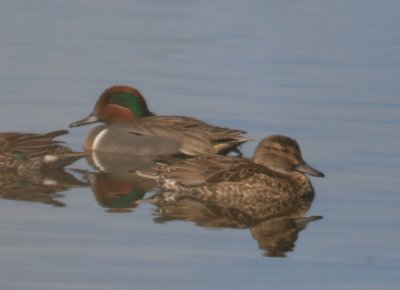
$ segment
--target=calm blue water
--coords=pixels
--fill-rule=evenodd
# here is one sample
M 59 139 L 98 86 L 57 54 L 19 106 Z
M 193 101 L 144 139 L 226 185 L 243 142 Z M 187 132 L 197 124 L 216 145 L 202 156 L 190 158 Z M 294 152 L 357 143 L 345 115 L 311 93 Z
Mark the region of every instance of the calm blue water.
M 0 131 L 44 132 L 64 128 L 70 123 L 88 114 L 102 91 L 111 84 L 124 83 L 138 87 L 147 98 L 150 108 L 157 113 L 192 115 L 216 124 L 247 130 L 250 136 L 260 139 L 269 134 L 279 133 L 297 138 L 307 162 L 326 173 L 326 179 L 312 178 L 317 194 L 308 215 L 323 215 L 323 219 L 309 224 L 299 235 L 293 250 L 286 253 L 286 258 L 266 258 L 248 229 L 210 229 L 182 221 L 154 223 L 153 205 L 143 204 L 119 214 L 90 187 L 80 187 L 61 192 L 53 199 L 66 206 L 58 207 L 44 202 L 18 201 L 6 198 L 0 200 L 0 289 L 340 289 L 398 289 L 400 264 L 400 198 L 399 194 L 400 92 L 400 3 L 396 1 L 156 1 L 1 1 L 0 6 Z M 73 129 L 63 140 L 71 147 L 79 151 L 89 127 Z M 258 142 L 243 145 L 244 154 L 250 156 Z M 70 167 L 93 170 L 83 160 Z M 70 170 L 78 179 L 81 174 Z

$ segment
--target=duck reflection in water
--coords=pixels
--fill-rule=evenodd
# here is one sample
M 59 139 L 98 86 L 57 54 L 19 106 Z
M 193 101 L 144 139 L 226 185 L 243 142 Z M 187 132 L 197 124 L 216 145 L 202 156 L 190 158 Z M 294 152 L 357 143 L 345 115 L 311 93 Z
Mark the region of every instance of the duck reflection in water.
M 266 238 L 272 235 L 285 237 L 289 231 L 296 234 L 289 235 L 293 241 L 285 244 L 292 245 L 297 236 L 297 232 L 303 229 L 309 221 L 317 219 L 320 217 L 304 217 L 310 206 L 314 197 L 314 189 L 306 174 L 323 177 L 323 173 L 311 167 L 303 160 L 298 143 L 289 137 L 278 135 L 271 135 L 260 142 L 252 159 L 224 156 L 203 156 L 191 159 L 177 161 L 171 164 L 159 165 L 153 168 L 155 172 L 147 172 L 137 171 L 137 174 L 157 180 L 164 190 L 151 198 L 151 202 L 158 206 L 158 213 L 162 219 L 174 219 L 179 218 L 192 220 L 201 225 L 208 226 L 250 227 L 255 238 L 260 237 L 259 244 L 265 249 L 275 243 L 267 242 Z M 280 239 L 274 238 L 269 241 L 276 241 Z M 282 249 L 274 252 L 281 253 Z M 267 252 L 274 253 L 273 249 Z
M 90 172 L 87 176 L 92 190 L 99 205 L 107 209 L 107 211 L 115 213 L 123 213 L 130 212 L 139 205 L 140 202 L 146 193 L 152 190 L 157 185 L 151 180 L 130 174 L 126 174 L 107 172 Z
M 87 179 L 99 205 L 107 209 L 107 211 L 115 213 L 121 213 L 130 212 L 137 207 L 139 203 L 147 192 L 151 191 L 158 186 L 154 180 L 135 175 L 130 172 L 133 168 L 137 170 L 147 170 L 155 164 L 155 157 L 151 156 L 139 156 L 105 152 L 93 152 L 87 158 L 87 162 L 98 171 L 87 173 Z
M 301 212 L 311 205 L 312 200 L 306 201 L 300 205 L 298 211 L 295 210 L 292 215 L 271 217 L 263 219 L 252 217 L 236 209 L 219 207 L 209 203 L 187 198 L 173 201 L 161 202 L 158 197 L 153 197 L 150 201 L 156 205 L 154 222 L 159 223 L 163 223 L 175 220 L 182 220 L 191 221 L 199 226 L 211 228 L 232 228 L 245 229 L 249 228 L 253 237 L 258 243 L 260 249 L 264 250 L 264 255 L 271 257 L 285 257 L 287 252 L 293 251 L 298 235 L 301 230 L 305 229 L 308 223 L 322 218 L 322 216 L 316 216 L 304 217 L 305 212 Z
M 56 206 L 65 206 L 62 202 L 58 201 L 59 193 L 67 190 L 72 187 L 79 187 L 86 186 L 86 184 L 65 171 L 64 167 L 88 154 L 80 152 L 74 152 L 70 149 L 60 144 L 63 142 L 54 140 L 58 136 L 66 134 L 69 131 L 63 130 L 59 130 L 43 134 L 12 132 L 0 133 L 0 198 L 6 199 L 45 203 Z
M 76 178 L 71 174 L 67 172 L 62 168 L 54 168 L 51 170 L 46 170 L 22 176 L 14 171 L 0 172 L 0 198 L 5 199 L 32 202 L 36 202 L 61 207 L 66 205 L 58 199 L 62 197 L 61 193 L 73 188 L 87 187 L 86 183 Z

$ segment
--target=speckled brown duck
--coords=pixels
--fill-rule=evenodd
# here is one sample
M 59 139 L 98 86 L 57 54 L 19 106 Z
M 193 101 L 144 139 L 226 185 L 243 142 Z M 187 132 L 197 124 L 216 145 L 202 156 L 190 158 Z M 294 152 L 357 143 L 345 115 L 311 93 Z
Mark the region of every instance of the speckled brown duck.
M 69 132 L 66 130 L 58 130 L 43 134 L 28 133 L 12 132 L 0 133 L 0 172 L 14 170 L 22 175 L 28 175 L 35 171 L 47 168 L 59 168 L 67 165 L 82 157 L 87 155 L 87 153 L 75 152 L 68 148 L 61 145 L 62 142 L 53 139 Z
M 156 178 L 160 183 L 164 191 L 161 197 L 167 201 L 185 198 L 190 198 L 207 202 L 222 208 L 236 209 L 254 218 L 263 218 L 290 215 L 294 209 L 304 211 L 308 209 L 310 202 L 314 196 L 314 189 L 306 174 L 323 177 L 323 173 L 307 165 L 302 157 L 298 143 L 289 137 L 278 135 L 272 135 L 262 140 L 257 147 L 254 155 L 251 159 L 239 157 L 219 156 L 201 156 L 196 158 L 178 161 L 170 165 L 161 165 L 156 167 L 157 175 L 140 172 L 138 174 L 152 178 Z M 302 204 L 307 208 L 301 209 Z

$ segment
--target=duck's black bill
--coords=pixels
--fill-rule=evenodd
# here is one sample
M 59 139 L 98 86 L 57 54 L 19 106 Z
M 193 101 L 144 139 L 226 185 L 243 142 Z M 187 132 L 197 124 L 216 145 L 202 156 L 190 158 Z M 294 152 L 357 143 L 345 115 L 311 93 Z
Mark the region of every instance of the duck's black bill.
M 80 120 L 70 124 L 69 127 L 76 127 L 90 124 L 95 123 L 99 121 L 99 119 L 96 115 L 96 114 L 92 112 L 91 114 L 84 118 Z
M 308 165 L 309 164 L 303 163 L 305 164 L 298 165 L 296 168 L 297 171 L 308 174 L 313 176 L 320 177 L 324 177 L 325 175 L 324 173 L 315 169 Z

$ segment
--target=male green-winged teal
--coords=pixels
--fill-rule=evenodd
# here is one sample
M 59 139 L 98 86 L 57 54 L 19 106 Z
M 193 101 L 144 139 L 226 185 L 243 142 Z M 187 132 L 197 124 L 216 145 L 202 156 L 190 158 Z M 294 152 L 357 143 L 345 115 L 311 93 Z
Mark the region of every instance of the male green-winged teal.
M 54 138 L 67 133 L 67 130 L 58 130 L 43 134 L 12 132 L 0 133 L 0 172 L 15 170 L 22 175 L 28 175 L 35 171 L 45 168 L 52 168 L 65 166 L 87 154 L 87 153 L 74 152 L 70 149 L 61 145 L 60 146 L 60 141 L 53 140 Z
M 278 135 L 272 135 L 262 140 L 259 144 L 252 159 L 240 157 L 220 156 L 202 156 L 191 159 L 177 161 L 170 165 L 160 165 L 155 167 L 157 174 L 141 172 L 137 172 L 139 175 L 158 179 L 164 191 L 161 197 L 168 201 L 178 200 L 184 198 L 191 198 L 205 202 L 224 208 L 236 209 L 255 218 L 261 218 L 290 215 L 295 211 L 304 212 L 301 208 L 302 200 L 305 200 L 304 205 L 307 209 L 314 195 L 313 185 L 304 173 L 323 178 L 323 173 L 312 168 L 303 161 L 298 143 L 289 137 Z
M 93 129 L 85 141 L 85 149 L 91 151 L 98 151 L 140 155 L 170 155 L 180 153 L 191 156 L 214 154 L 225 154 L 232 150 L 236 150 L 237 146 L 252 139 L 243 137 L 244 131 L 225 128 L 214 126 L 194 118 L 182 116 L 157 116 L 150 112 L 144 98 L 140 92 L 134 88 L 123 85 L 115 85 L 105 90 L 99 98 L 92 113 L 85 118 L 71 124 L 70 127 L 74 127 L 94 123 L 99 121 L 107 124 Z

